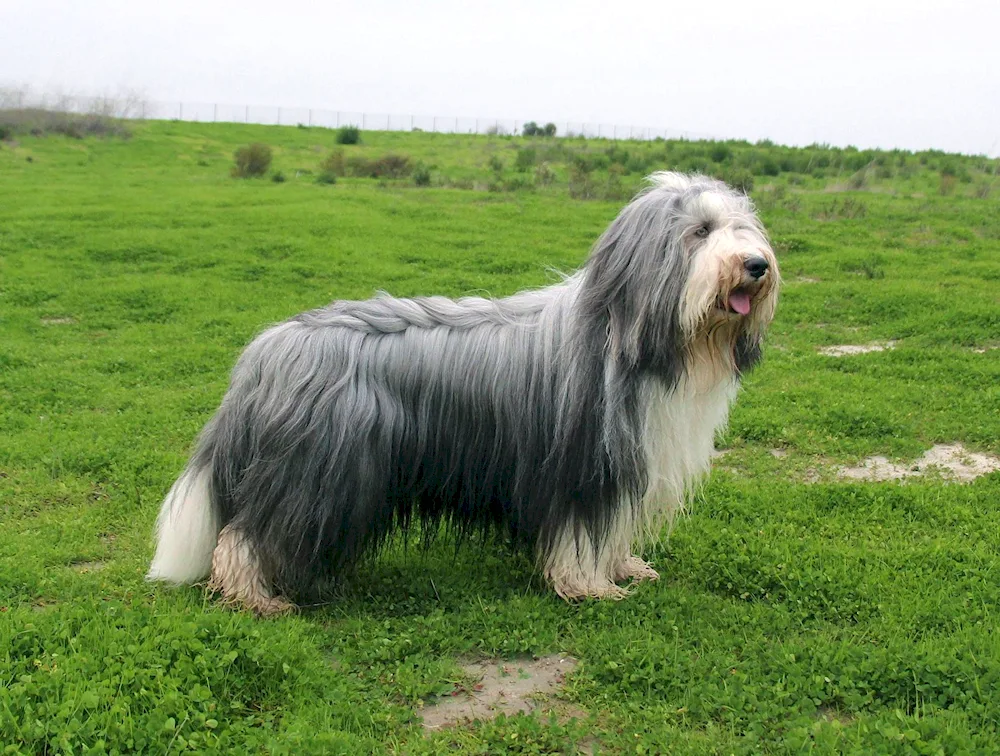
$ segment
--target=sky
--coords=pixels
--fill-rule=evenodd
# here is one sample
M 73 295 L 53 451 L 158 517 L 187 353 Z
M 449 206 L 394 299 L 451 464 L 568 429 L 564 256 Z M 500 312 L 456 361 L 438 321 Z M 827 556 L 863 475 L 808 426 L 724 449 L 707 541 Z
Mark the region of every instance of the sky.
M 365 112 L 627 124 L 719 138 L 768 139 L 785 144 L 817 143 L 1000 155 L 1000 0 L 785 2 L 601 0 L 466 2 L 427 0 L 369 0 L 365 2 L 225 0 L 0 0 L 0 86 L 50 94 L 105 95 L 137 90 L 150 100 L 293 106 Z

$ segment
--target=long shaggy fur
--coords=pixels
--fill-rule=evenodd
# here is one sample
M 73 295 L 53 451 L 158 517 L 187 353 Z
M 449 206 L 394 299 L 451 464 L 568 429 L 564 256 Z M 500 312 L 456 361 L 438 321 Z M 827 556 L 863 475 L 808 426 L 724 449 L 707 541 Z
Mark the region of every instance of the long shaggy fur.
M 564 598 L 621 595 L 614 581 L 655 577 L 655 571 L 631 553 L 636 540 L 659 529 L 678 510 L 709 465 L 715 431 L 724 424 L 741 375 L 757 361 L 764 329 L 774 313 L 779 275 L 772 250 L 747 198 L 710 179 L 668 173 L 651 176 L 651 187 L 629 203 L 596 244 L 584 268 L 556 285 L 502 299 L 389 298 L 343 301 L 295 317 L 260 334 L 241 355 L 221 407 L 206 427 L 186 470 L 168 494 L 158 519 L 158 548 L 148 577 L 180 583 L 206 578 L 228 598 L 264 612 L 280 610 L 356 564 L 399 528 L 445 520 L 462 531 L 498 533 L 533 552 L 546 578 Z M 763 259 L 765 271 L 747 272 Z

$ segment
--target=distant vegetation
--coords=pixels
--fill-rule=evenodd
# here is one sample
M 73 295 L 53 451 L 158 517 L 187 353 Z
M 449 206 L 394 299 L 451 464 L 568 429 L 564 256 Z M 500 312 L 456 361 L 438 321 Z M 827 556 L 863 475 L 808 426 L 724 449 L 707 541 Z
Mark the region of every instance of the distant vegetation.
M 131 131 L 125 121 L 113 116 L 95 113 L 70 113 L 38 108 L 12 108 L 0 110 L 0 140 L 10 139 L 20 136 L 37 136 L 60 135 L 78 139 L 90 136 L 126 138 L 131 137 Z
M 232 171 L 233 177 L 244 178 L 260 177 L 266 174 L 272 161 L 272 150 L 268 145 L 260 143 L 254 143 L 237 149 L 234 154 L 234 160 L 235 164 Z

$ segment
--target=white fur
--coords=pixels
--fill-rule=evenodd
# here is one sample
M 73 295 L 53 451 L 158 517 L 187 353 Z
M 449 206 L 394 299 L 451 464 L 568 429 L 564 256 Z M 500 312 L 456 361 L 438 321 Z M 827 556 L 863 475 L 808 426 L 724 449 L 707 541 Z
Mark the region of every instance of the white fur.
M 157 522 L 157 549 L 146 578 L 177 584 L 198 582 L 208 576 L 212 566 L 212 556 L 221 526 L 217 512 L 210 499 L 210 472 L 206 470 L 195 471 L 189 468 L 173 485 L 163 502 Z
M 595 547 L 586 530 L 568 522 L 560 533 L 552 550 L 541 558 L 543 574 L 561 597 L 569 599 L 587 596 L 620 597 L 626 592 L 614 583 L 626 577 L 656 577 L 655 571 L 631 553 L 641 542 L 655 540 L 664 524 L 671 525 L 698 485 L 709 472 L 716 433 L 724 427 L 739 386 L 732 376 L 703 391 L 692 381 L 683 379 L 673 391 L 664 390 L 658 382 L 649 382 L 646 398 L 646 423 L 643 437 L 649 474 L 649 483 L 639 511 L 622 504 L 601 552 L 595 554 Z

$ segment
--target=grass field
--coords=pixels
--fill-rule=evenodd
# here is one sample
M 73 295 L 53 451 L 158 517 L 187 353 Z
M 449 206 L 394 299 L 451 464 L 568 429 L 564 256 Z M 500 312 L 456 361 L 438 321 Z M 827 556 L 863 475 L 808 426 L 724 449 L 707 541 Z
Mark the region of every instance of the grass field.
M 984 753 L 1000 751 L 1000 472 L 962 486 L 930 475 L 900 484 L 838 481 L 836 468 L 876 454 L 907 464 L 937 442 L 961 442 L 971 450 L 1000 454 L 1000 190 L 996 161 L 932 153 L 872 153 L 741 144 L 647 143 L 367 133 L 346 157 L 405 153 L 429 171 L 431 185 L 339 175 L 333 185 L 316 182 L 334 135 L 322 129 L 151 123 L 134 125 L 131 139 L 17 135 L 0 150 L 0 753 L 202 752 L 331 753 Z M 777 249 L 786 283 L 763 363 L 747 382 L 719 448 L 727 450 L 689 515 L 648 557 L 664 576 L 621 602 L 565 604 L 544 588 L 524 558 L 441 538 L 428 550 L 394 548 L 330 605 L 268 621 L 223 609 L 198 588 L 171 589 L 144 583 L 157 507 L 226 387 L 228 372 L 241 347 L 265 325 L 334 299 L 368 297 L 378 288 L 400 295 L 514 292 L 576 267 L 644 172 L 667 167 L 708 170 L 749 183 Z M 555 652 L 580 660 L 559 693 L 534 712 L 425 734 L 420 710 L 464 684 L 459 664 L 470 658 L 514 659 Z M 230 178 L 233 150 L 253 140 L 270 144 L 284 182 Z M 839 358 L 818 354 L 820 346 L 893 341 L 894 350 Z

